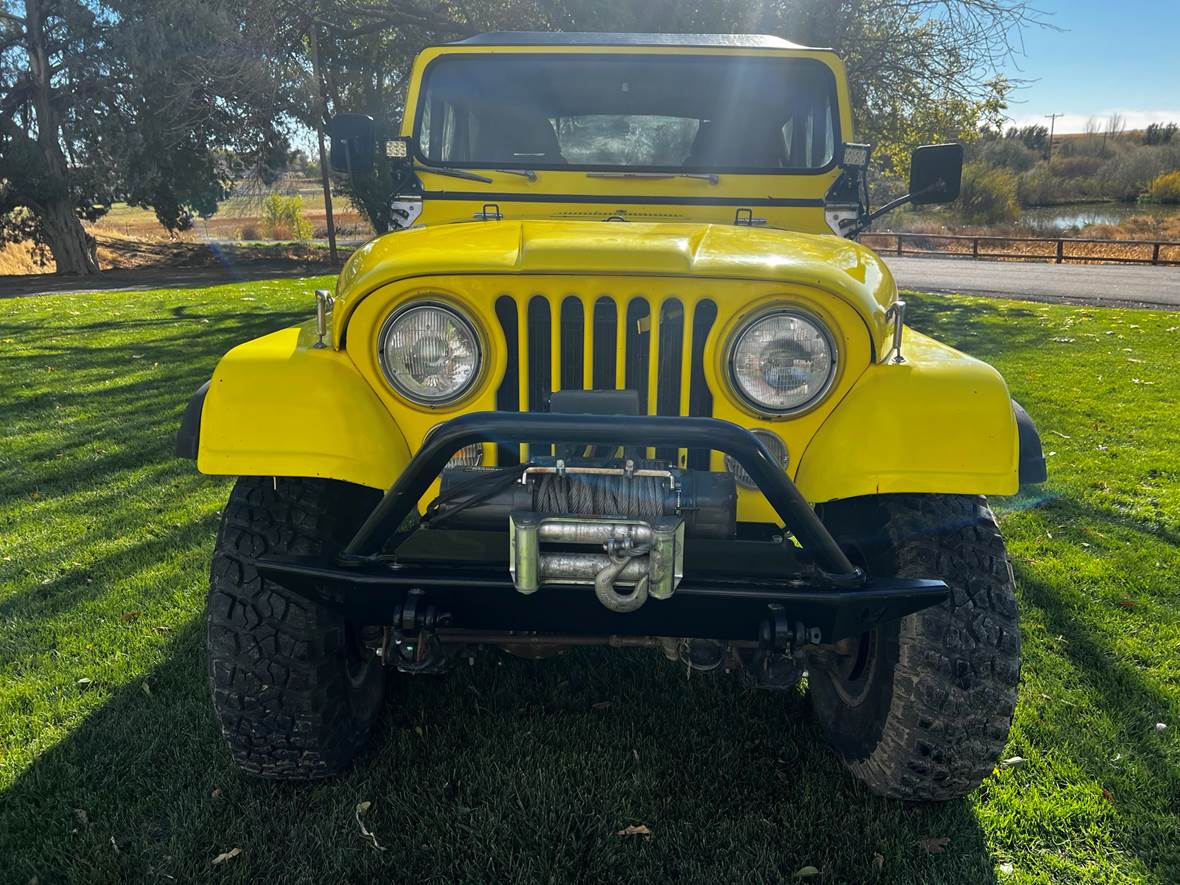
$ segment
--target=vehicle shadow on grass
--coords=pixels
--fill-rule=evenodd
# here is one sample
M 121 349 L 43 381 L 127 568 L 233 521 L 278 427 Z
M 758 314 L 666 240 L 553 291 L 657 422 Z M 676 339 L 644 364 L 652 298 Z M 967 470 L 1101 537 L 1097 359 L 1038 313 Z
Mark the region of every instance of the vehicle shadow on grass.
M 782 882 L 807 865 L 823 871 L 823 881 L 994 882 L 993 861 L 969 803 L 912 806 L 873 798 L 851 780 L 824 745 L 801 694 L 751 691 L 733 675 L 690 679 L 655 653 L 586 651 L 537 664 L 486 652 L 444 678 L 399 679 L 373 744 L 347 777 L 304 786 L 247 779 L 231 765 L 213 722 L 205 689 L 202 625 L 195 619 L 173 637 L 165 661 L 144 678 L 123 686 L 60 743 L 41 754 L 0 799 L 0 850 L 16 880 L 107 882 L 154 879 L 309 882 L 374 881 L 395 871 L 400 880 Z M 373 803 L 362 819 L 383 850 L 361 833 L 355 814 L 361 801 Z M 631 824 L 648 826 L 653 838 L 617 835 Z M 921 840 L 947 838 L 945 853 L 928 854 Z M 237 848 L 242 852 L 213 869 L 212 858 Z

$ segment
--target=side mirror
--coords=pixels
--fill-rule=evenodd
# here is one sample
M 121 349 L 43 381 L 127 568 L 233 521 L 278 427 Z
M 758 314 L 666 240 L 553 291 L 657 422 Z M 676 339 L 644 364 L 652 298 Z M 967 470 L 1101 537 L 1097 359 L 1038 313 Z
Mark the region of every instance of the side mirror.
M 910 202 L 914 205 L 949 203 L 959 197 L 963 160 L 963 148 L 960 143 L 927 145 L 916 148 L 912 154 L 909 190 Z
M 330 165 L 333 171 L 352 174 L 367 174 L 373 170 L 376 141 L 376 129 L 374 119 L 366 114 L 342 113 L 333 117 L 329 126 L 329 133 L 331 141 L 330 154 Z

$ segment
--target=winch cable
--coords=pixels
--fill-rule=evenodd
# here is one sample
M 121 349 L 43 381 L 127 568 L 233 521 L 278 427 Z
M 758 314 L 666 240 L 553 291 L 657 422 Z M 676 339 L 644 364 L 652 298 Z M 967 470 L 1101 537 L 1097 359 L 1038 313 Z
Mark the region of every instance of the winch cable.
M 647 476 L 624 476 L 581 474 L 546 474 L 534 486 L 533 505 L 537 512 L 561 514 L 588 514 L 643 518 L 655 518 L 663 515 L 664 495 L 663 478 Z
M 491 470 L 478 470 L 472 478 L 459 483 L 438 496 L 427 506 L 423 519 L 433 526 L 451 518 L 466 509 L 481 503 L 509 488 L 518 481 L 531 464 L 527 463 Z M 456 501 L 453 506 L 446 506 Z

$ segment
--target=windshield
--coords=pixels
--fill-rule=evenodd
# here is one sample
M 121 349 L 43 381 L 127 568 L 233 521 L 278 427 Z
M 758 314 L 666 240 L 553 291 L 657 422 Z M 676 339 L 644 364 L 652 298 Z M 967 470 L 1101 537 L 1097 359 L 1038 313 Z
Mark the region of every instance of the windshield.
M 814 172 L 831 168 L 839 136 L 835 80 L 830 68 L 814 59 L 701 56 L 516 54 L 443 56 L 428 67 L 414 132 L 422 159 L 431 165 L 536 169 L 573 167 L 590 171 L 691 172 Z

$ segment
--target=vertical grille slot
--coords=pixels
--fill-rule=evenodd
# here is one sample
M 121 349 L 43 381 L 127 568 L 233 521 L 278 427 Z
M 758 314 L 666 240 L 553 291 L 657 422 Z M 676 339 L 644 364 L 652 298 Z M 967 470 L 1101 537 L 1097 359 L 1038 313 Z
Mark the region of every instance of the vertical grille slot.
M 529 301 L 528 312 L 528 345 L 527 364 L 528 394 L 527 410 L 534 412 L 546 411 L 551 390 L 551 361 L 550 306 L 546 299 L 540 296 L 535 296 Z
M 543 296 L 534 296 L 528 304 L 528 354 L 527 365 L 528 397 L 527 410 L 531 412 L 547 412 L 552 379 L 551 371 L 552 361 L 551 313 L 549 303 Z M 530 457 L 534 454 L 552 455 L 552 447 L 530 442 L 527 450 Z
M 562 301 L 560 316 L 560 390 L 581 390 L 583 385 L 584 310 L 581 302 L 577 297 L 569 296 Z
M 520 411 L 520 368 L 517 308 L 516 302 L 509 296 L 505 295 L 497 299 L 495 306 L 496 316 L 506 341 L 506 365 L 504 377 L 496 395 L 496 407 L 498 411 Z M 500 445 L 497 450 L 497 464 L 504 466 L 519 464 L 519 448 L 515 445 Z
M 690 357 L 691 363 L 688 405 L 688 415 L 695 417 L 711 417 L 713 413 L 713 399 L 706 380 L 704 361 L 705 346 L 717 316 L 717 305 L 711 301 L 702 301 L 696 305 L 692 327 L 692 340 L 690 344 Z M 688 469 L 708 470 L 710 466 L 710 451 L 706 449 L 689 449 L 687 453 L 687 465 Z
M 626 355 L 624 388 L 638 391 L 640 414 L 648 414 L 648 368 L 650 353 L 650 329 L 651 323 L 650 308 L 646 299 L 638 298 L 629 302 L 626 318 Z
M 680 411 L 681 377 L 683 355 L 684 311 L 681 302 L 675 298 L 664 302 L 660 308 L 658 359 L 656 386 L 655 415 L 677 416 Z M 674 447 L 660 447 L 655 450 L 656 458 L 676 463 L 679 451 Z
M 593 328 L 592 389 L 601 390 L 610 390 L 616 387 L 616 361 L 615 348 L 617 331 L 618 311 L 614 301 L 606 297 L 600 297 L 595 303 L 593 311 Z

